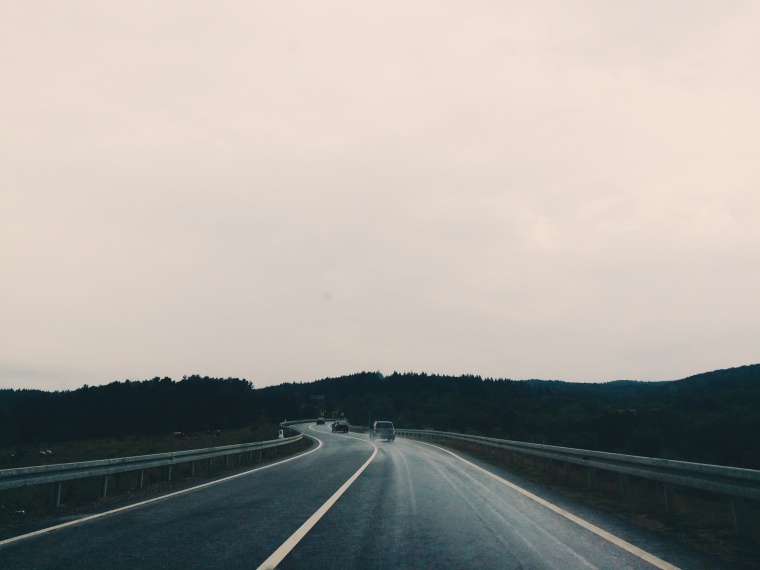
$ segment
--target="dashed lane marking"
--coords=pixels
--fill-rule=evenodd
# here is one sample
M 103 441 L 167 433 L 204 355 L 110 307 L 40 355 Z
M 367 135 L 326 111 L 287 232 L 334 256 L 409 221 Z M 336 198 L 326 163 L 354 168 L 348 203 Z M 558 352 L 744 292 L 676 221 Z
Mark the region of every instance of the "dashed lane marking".
M 285 558 L 316 524 L 329 510 L 370 464 L 378 453 L 378 449 L 375 444 L 359 438 L 348 436 L 353 439 L 357 439 L 371 445 L 374 449 L 372 455 L 323 505 L 292 535 L 268 558 L 258 568 L 258 570 L 272 570 Z

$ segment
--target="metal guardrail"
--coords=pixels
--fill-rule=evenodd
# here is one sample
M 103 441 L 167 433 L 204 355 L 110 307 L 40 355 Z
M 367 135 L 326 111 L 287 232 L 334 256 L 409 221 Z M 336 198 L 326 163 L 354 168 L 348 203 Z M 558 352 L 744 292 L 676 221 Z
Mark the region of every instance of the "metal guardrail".
M 318 418 L 311 419 L 305 419 L 281 422 L 280 425 L 282 427 L 292 427 L 293 425 L 307 423 L 316 423 Z M 324 418 L 325 423 L 337 421 L 345 418 Z
M 291 421 L 286 421 L 279 424 L 284 427 L 289 427 L 297 424 L 306 423 L 314 423 L 318 420 L 316 419 L 307 419 Z M 365 426 L 353 425 L 349 424 L 349 432 L 368 434 L 369 428 Z M 324 418 L 326 425 L 332 422 L 340 420 L 346 418 Z
M 589 485 L 593 485 L 597 469 L 619 473 L 622 496 L 626 499 L 630 497 L 629 475 L 664 483 L 667 512 L 675 515 L 674 484 L 726 495 L 730 498 L 737 532 L 744 534 L 747 530 L 747 515 L 744 499 L 760 500 L 760 471 L 728 467 L 552 446 L 439 431 L 396 429 L 397 436 L 421 439 L 462 441 L 479 445 L 501 453 L 510 452 L 514 462 L 516 452 L 535 463 L 536 457 L 563 463 L 567 474 L 571 464 L 582 466 L 588 470 Z M 287 438 L 280 433 L 281 439 L 267 441 L 149 455 L 0 470 L 0 490 L 53 483 L 52 505 L 56 506 L 60 503 L 61 487 L 63 482 L 79 479 L 101 477 L 101 497 L 106 495 L 108 476 L 126 472 L 138 472 L 138 487 L 143 487 L 143 474 L 146 469 L 165 467 L 170 481 L 172 466 L 223 457 L 239 455 L 268 449 L 291 448 L 305 436 L 301 433 Z M 281 422 L 280 427 L 289 428 L 295 424 L 316 422 L 316 418 Z M 350 426 L 351 432 L 369 433 L 366 426 Z M 325 418 L 325 422 L 332 422 L 337 418 Z
M 745 469 L 652 458 L 584 450 L 562 447 L 511 441 L 485 437 L 424 430 L 410 430 L 396 429 L 397 435 L 454 439 L 522 453 L 529 456 L 536 456 L 645 478 L 697 488 L 718 493 L 760 500 L 760 471 Z
M 563 463 L 567 474 L 570 464 L 584 466 L 588 471 L 589 484 L 594 485 L 597 469 L 619 473 L 621 492 L 624 498 L 630 498 L 630 485 L 628 477 L 633 476 L 658 481 L 664 484 L 667 511 L 675 515 L 674 484 L 726 495 L 730 498 L 737 532 L 743 535 L 747 530 L 747 517 L 744 499 L 760 500 L 760 471 L 754 470 L 610 453 L 569 448 L 428 430 L 416 430 L 396 429 L 396 435 L 419 439 L 452 440 L 477 444 L 503 453 L 510 452 L 512 462 L 517 452 L 534 463 L 536 457 Z
M 138 472 L 138 487 L 142 487 L 144 470 L 159 467 L 167 467 L 167 478 L 171 480 L 171 466 L 207 459 L 211 461 L 218 457 L 228 457 L 270 449 L 275 450 L 284 447 L 289 449 L 303 438 L 303 433 L 294 436 L 280 439 L 192 450 L 179 451 L 148 455 L 98 460 L 82 462 L 17 468 L 0 470 L 0 490 L 53 483 L 53 506 L 60 504 L 61 483 L 72 480 L 95 477 L 101 477 L 101 496 L 106 496 L 107 476 L 127 472 Z

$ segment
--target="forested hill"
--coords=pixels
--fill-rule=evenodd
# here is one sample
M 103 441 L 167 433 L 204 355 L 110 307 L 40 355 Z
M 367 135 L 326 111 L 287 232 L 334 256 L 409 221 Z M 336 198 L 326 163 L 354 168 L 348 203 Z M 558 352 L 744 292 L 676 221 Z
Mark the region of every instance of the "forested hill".
M 143 434 L 161 434 L 241 427 L 263 420 L 274 421 L 314 418 L 323 411 L 328 415 L 344 414 L 353 425 L 365 425 L 377 419 L 391 419 L 397 426 L 445 430 L 564 446 L 760 469 L 760 364 L 705 373 L 678 381 L 654 382 L 618 381 L 599 384 L 573 383 L 560 381 L 489 379 L 468 375 L 455 377 L 414 373 L 395 373 L 386 377 L 376 371 L 257 389 L 246 380 L 192 376 L 176 382 L 168 378 L 131 382 L 127 381 L 69 391 L 0 390 L 0 445 L 37 444 L 63 440 Z
M 134 435 L 162 435 L 176 431 L 193 432 L 244 426 L 258 419 L 260 411 L 256 404 L 255 391 L 249 381 L 230 378 L 224 379 L 192 376 L 175 383 L 169 378 L 155 378 L 150 380 L 117 382 L 102 386 L 84 387 L 73 391 L 47 392 L 36 390 L 0 390 L 0 445 L 11 445 Z
M 534 380 L 523 381 L 486 379 L 468 375 L 456 377 L 409 373 L 386 375 L 369 372 L 299 384 L 285 384 L 256 391 L 263 405 L 274 417 L 292 419 L 315 416 L 323 409 L 328 415 L 345 414 L 352 424 L 367 425 L 370 419 L 390 419 L 399 427 L 436 429 L 563 446 L 760 469 L 760 364 L 706 373 L 676 381 L 653 382 L 619 381 L 597 384 Z

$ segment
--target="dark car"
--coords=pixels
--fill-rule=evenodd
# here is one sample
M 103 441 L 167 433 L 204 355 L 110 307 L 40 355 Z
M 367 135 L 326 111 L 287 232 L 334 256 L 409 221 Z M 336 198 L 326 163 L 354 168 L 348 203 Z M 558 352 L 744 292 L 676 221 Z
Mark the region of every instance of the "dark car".
M 373 426 L 371 434 L 373 439 L 377 438 L 382 439 L 386 439 L 387 441 L 391 441 L 395 440 L 395 429 L 393 423 L 389 421 L 376 421 Z
M 349 433 L 349 424 L 347 420 L 339 420 L 332 424 L 332 432 L 338 432 Z
M 316 424 L 319 425 L 325 425 L 325 421 L 324 417 L 319 417 L 318 419 L 317 417 Z

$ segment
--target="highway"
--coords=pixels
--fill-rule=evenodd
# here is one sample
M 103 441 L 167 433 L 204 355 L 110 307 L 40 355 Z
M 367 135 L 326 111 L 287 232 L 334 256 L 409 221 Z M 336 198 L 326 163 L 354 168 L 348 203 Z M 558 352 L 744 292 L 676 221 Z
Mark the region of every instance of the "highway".
M 0 541 L 0 569 L 89 568 L 276 568 L 288 569 L 421 568 L 576 569 L 727 568 L 719 563 L 626 523 L 554 495 L 507 472 L 465 456 L 419 442 L 402 439 L 370 442 L 364 434 L 332 434 L 327 426 L 304 425 L 303 432 L 316 438 L 318 443 L 303 454 L 156 500 L 93 518 L 53 521 L 49 525 L 70 524 L 41 534 Z

